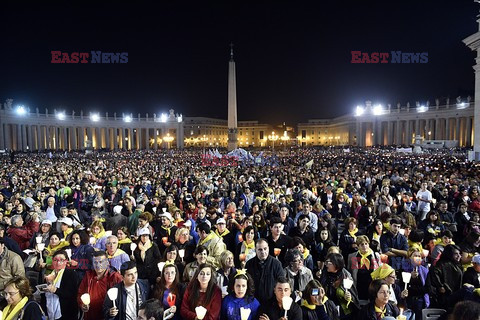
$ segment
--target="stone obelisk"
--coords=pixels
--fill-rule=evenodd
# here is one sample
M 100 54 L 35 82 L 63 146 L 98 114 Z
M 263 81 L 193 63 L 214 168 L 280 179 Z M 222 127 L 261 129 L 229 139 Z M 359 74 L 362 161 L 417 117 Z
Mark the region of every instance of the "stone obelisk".
M 230 46 L 230 59 L 229 63 L 228 84 L 228 150 L 230 151 L 236 149 L 238 144 L 237 136 L 238 132 L 237 125 L 237 109 L 236 86 L 235 63 L 233 57 L 233 43 Z
M 480 160 L 480 19 L 476 20 L 479 24 L 479 31 L 465 39 L 463 41 L 471 50 L 477 52 L 476 64 L 473 68 L 475 71 L 475 94 L 474 107 L 474 147 L 473 152 L 470 152 L 468 158 L 471 160 Z M 475 0 L 475 2 L 480 3 L 480 0 Z

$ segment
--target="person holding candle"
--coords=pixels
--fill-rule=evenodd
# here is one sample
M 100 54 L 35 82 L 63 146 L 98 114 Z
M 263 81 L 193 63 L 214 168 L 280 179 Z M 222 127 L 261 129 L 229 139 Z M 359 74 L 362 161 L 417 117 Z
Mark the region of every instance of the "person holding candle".
M 76 274 L 73 269 L 66 268 L 68 260 L 67 252 L 60 250 L 54 253 L 52 259 L 52 264 L 53 270 L 45 279 L 48 286 L 45 291 L 45 296 L 42 296 L 42 300 L 45 299 L 48 313 L 48 318 L 54 320 L 67 320 L 76 319 L 78 311 L 76 300 L 76 296 L 78 284 Z
M 93 270 L 88 270 L 80 284 L 77 294 L 77 302 L 84 313 L 84 320 L 103 320 L 102 307 L 108 290 L 123 280 L 120 273 L 110 266 L 107 256 L 106 251 L 94 251 L 92 255 L 93 263 Z M 85 304 L 81 297 L 85 294 L 89 294 L 89 304 Z
M 3 310 L 2 315 L 2 319 L 11 320 L 15 319 L 30 320 L 36 320 L 41 319 L 44 314 L 42 309 L 38 303 L 34 301 L 32 294 L 32 290 L 28 279 L 22 276 L 16 276 L 8 281 L 5 285 L 5 288 L 2 294 L 8 304 Z
M 275 319 L 284 320 L 302 320 L 302 311 L 299 305 L 295 303 L 291 303 L 288 307 L 284 305 L 285 300 L 283 299 L 286 297 L 290 298 L 292 291 L 289 280 L 285 277 L 282 276 L 277 278 L 276 283 L 274 287 L 274 297 L 270 299 L 265 303 L 262 304 L 258 311 L 259 320 L 277 320 Z
M 370 247 L 371 247 L 373 251 L 381 253 L 381 245 L 380 241 L 381 237 L 385 232 L 385 230 L 382 221 L 379 219 L 375 219 L 372 224 L 368 229 L 367 231 L 367 235 L 370 240 Z
M 331 253 L 327 255 L 325 263 L 325 270 L 321 275 L 320 282 L 324 288 L 327 295 L 336 305 L 340 306 L 340 317 L 343 319 L 354 319 L 355 316 L 360 308 L 356 286 L 350 273 L 345 269 L 345 263 L 341 254 L 337 253 Z M 351 288 L 346 288 L 345 282 L 348 278 L 351 284 Z
M 134 261 L 128 261 L 123 263 L 120 269 L 120 272 L 122 276 L 122 281 L 112 287 L 117 289 L 117 294 L 115 298 L 109 295 L 108 290 L 103 305 L 103 315 L 105 320 L 114 320 L 137 319 L 140 307 L 143 302 L 147 301 L 149 293 L 149 287 L 148 282 L 137 278 L 138 276 L 136 265 Z
M 194 252 L 196 248 L 193 238 L 190 234 L 189 228 L 185 226 L 178 228 L 175 234 L 175 240 L 173 244 L 175 244 L 179 250 L 184 250 L 183 264 L 191 263 L 194 259 Z M 187 220 L 187 224 L 191 224 L 191 220 Z
M 153 297 L 161 302 L 165 310 L 169 310 L 169 312 L 174 314 L 172 319 L 176 320 L 180 318 L 179 312 L 182 302 L 185 291 L 185 286 L 181 283 L 179 278 L 180 274 L 178 269 L 176 265 L 171 263 L 172 262 L 167 262 L 164 267 L 162 273 L 161 277 L 157 278 L 157 281 L 153 293 Z
M 157 222 L 156 226 L 154 239 L 158 246 L 161 252 L 162 252 L 175 241 L 175 235 L 177 228 L 174 224 L 174 220 L 169 211 L 156 216 L 162 221 L 159 225 Z
M 204 320 L 218 320 L 220 316 L 221 304 L 221 292 L 216 283 L 214 267 L 208 264 L 200 264 L 192 280 L 187 287 L 181 307 L 181 315 L 184 320 L 194 320 L 198 319 L 195 311 L 195 307 L 201 306 L 206 309 Z
M 220 268 L 216 270 L 217 278 L 217 283 L 220 288 L 227 288 L 228 286 L 229 280 L 232 275 L 236 273 L 236 269 L 234 265 L 234 260 L 233 253 L 227 250 L 221 254 L 219 259 L 220 263 Z M 222 297 L 226 295 L 226 291 L 222 290 Z
M 388 283 L 384 280 L 377 279 L 372 281 L 369 287 L 368 292 L 369 290 L 370 303 L 364 306 L 360 312 L 357 320 L 376 320 L 383 319 L 386 317 L 391 317 L 395 318 L 400 319 L 396 317 L 400 315 L 399 309 L 389 300 L 390 296 L 390 292 Z M 406 320 L 404 318 L 401 320 Z
M 311 280 L 307 285 L 304 290 L 302 295 L 301 306 L 303 317 L 304 320 L 339 320 L 337 308 L 333 302 L 326 297 L 325 291 L 318 280 Z
M 89 238 L 87 233 L 83 230 L 75 230 L 70 234 L 69 241 L 70 245 L 68 248 L 72 250 L 72 253 L 68 264 L 77 274 L 77 278 L 79 282 L 81 282 L 87 270 L 91 269 L 92 263 L 92 255 L 94 251 L 93 247 L 89 245 Z
M 408 307 L 415 313 L 416 319 L 421 319 L 422 314 L 422 310 L 430 306 L 430 298 L 428 293 L 428 289 L 430 286 L 430 280 L 428 276 L 429 269 L 422 265 L 422 252 L 417 248 L 410 248 L 408 252 L 409 258 L 404 260 L 402 267 L 403 272 L 407 272 L 411 273 L 411 278 L 408 287 L 408 295 L 406 301 Z
M 183 281 L 187 283 L 191 281 L 193 279 L 195 272 L 196 272 L 199 265 L 207 263 L 208 252 L 207 248 L 201 245 L 195 249 L 194 255 L 196 259 L 196 260 L 186 265 L 185 269 L 183 273 Z
M 159 275 L 159 269 L 154 267 L 161 260 L 161 256 L 160 251 L 156 243 L 152 242 L 152 236 L 148 228 L 144 228 L 138 233 L 139 239 L 137 248 L 133 252 L 134 259 L 136 262 L 138 273 L 138 279 L 145 279 L 149 281 L 150 285 L 154 285 L 156 283 L 156 279 Z
M 220 320 L 252 320 L 257 319 L 257 312 L 260 304 L 254 296 L 254 285 L 252 277 L 244 270 L 237 270 L 235 275 L 230 278 L 228 289 L 230 293 L 223 299 Z M 241 308 L 247 309 L 251 310 L 249 316 L 245 319 L 241 317 Z
M 255 257 L 255 241 L 257 238 L 257 232 L 255 231 L 255 227 L 251 226 L 247 226 L 242 233 L 243 241 L 236 245 L 236 254 L 234 257 L 235 266 L 238 268 L 245 266 L 245 263 L 252 258 Z
M 291 247 L 291 238 L 283 233 L 283 225 L 279 217 L 273 217 L 270 221 L 270 235 L 266 238 L 268 242 L 270 252 L 270 255 L 277 256 L 279 261 L 283 263 L 286 252 L 289 247 Z M 275 249 L 279 249 L 282 250 L 277 254 L 275 254 Z
M 35 248 L 36 244 L 37 244 L 36 239 L 37 237 L 41 237 L 41 242 L 46 244 L 44 245 L 47 246 L 49 245 L 49 239 L 52 232 L 52 225 L 51 221 L 47 220 L 43 220 L 41 223 L 39 231 L 34 233 L 30 240 L 30 248 Z
M 311 270 L 304 266 L 304 260 L 302 255 L 298 249 L 289 249 L 285 256 L 285 260 L 288 266 L 284 270 L 287 278 L 290 282 L 292 288 L 295 294 L 296 298 L 301 298 L 301 293 L 305 288 L 308 283 L 313 280 L 313 276 Z
M 185 265 L 184 260 L 182 263 L 182 261 L 178 247 L 174 244 L 170 245 L 172 246 L 167 247 L 163 254 L 161 261 L 165 262 L 169 262 L 175 264 L 177 267 L 179 271 L 179 275 L 182 275 L 184 271 L 185 267 Z M 183 251 L 183 255 L 184 253 L 186 251 Z

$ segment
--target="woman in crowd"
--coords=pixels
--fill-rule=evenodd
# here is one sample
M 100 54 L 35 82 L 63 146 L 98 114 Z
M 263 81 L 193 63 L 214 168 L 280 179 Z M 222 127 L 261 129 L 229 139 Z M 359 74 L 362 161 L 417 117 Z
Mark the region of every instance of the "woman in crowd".
M 220 288 L 224 287 L 228 287 L 230 277 L 235 274 L 237 270 L 234 265 L 234 260 L 233 253 L 227 250 L 222 252 L 219 258 L 220 267 L 217 271 L 217 283 Z M 226 291 L 222 290 L 222 295 L 227 295 Z
M 138 274 L 139 279 L 147 279 L 151 285 L 155 284 L 157 276 L 159 275 L 160 270 L 156 267 L 158 262 L 161 260 L 161 255 L 157 244 L 152 241 L 152 237 L 149 230 L 150 229 L 145 228 L 140 231 L 139 236 L 138 245 L 136 249 L 134 250 L 133 255 L 136 263 Z
M 380 241 L 381 237 L 384 233 L 385 232 L 382 221 L 379 219 L 375 219 L 372 225 L 368 231 L 367 230 L 367 235 L 370 241 L 370 247 L 371 247 L 373 251 L 381 253 L 381 248 Z
M 117 231 L 118 245 L 120 249 L 127 253 L 129 257 L 132 256 L 132 252 L 131 247 L 132 241 L 130 237 L 131 236 L 129 231 L 127 227 L 123 226 L 124 227 L 120 227 Z
M 301 306 L 304 320 L 339 320 L 339 317 L 337 309 L 334 303 L 327 296 L 324 289 L 318 280 L 311 280 L 307 285 L 304 290 L 302 295 Z
M 310 251 L 307 247 L 306 243 L 299 237 L 293 237 L 291 244 L 291 247 L 297 249 L 301 254 L 303 258 L 303 263 L 305 267 L 311 270 L 315 269 L 314 268 L 314 264 L 312 254 L 311 256 Z M 313 243 L 312 246 L 314 245 Z
M 430 285 L 430 280 L 428 277 L 428 269 L 422 265 L 422 252 L 417 248 L 409 248 L 408 253 L 409 259 L 405 259 L 402 264 L 402 271 L 411 273 L 410 283 L 408 285 L 408 295 L 406 301 L 407 305 L 415 314 L 417 319 L 421 319 L 422 310 L 429 307 L 430 303 L 428 292 Z
M 254 226 L 247 226 L 243 231 L 242 235 L 244 240 L 236 245 L 236 253 L 234 258 L 235 266 L 238 268 L 243 268 L 247 261 L 256 256 L 255 249 L 255 242 L 257 239 L 257 233 Z
M 193 239 L 190 235 L 190 229 L 184 225 L 183 227 L 178 228 L 175 234 L 175 241 L 173 244 L 180 250 L 184 250 L 184 254 L 183 263 L 187 263 L 191 262 L 195 259 L 194 252 L 196 248 Z M 191 220 L 186 221 L 191 225 Z
M 251 276 L 244 270 L 237 270 L 234 276 L 230 279 L 228 287 L 229 294 L 223 299 L 220 320 L 242 320 L 241 315 L 240 308 L 250 309 L 250 314 L 247 320 L 252 320 L 257 319 L 257 312 L 260 304 L 254 296 L 255 287 Z
M 420 222 L 419 227 L 419 229 L 421 229 L 426 232 L 428 236 L 429 236 L 427 240 L 434 239 L 436 239 L 445 229 L 445 227 L 441 222 L 438 212 L 433 210 L 429 212 L 428 213 L 426 219 Z
M 42 260 L 39 260 L 39 268 L 44 269 L 46 274 L 50 273 L 52 269 L 52 259 L 55 252 L 64 248 L 70 245 L 70 243 L 66 241 L 61 241 L 61 235 L 57 232 L 53 232 L 49 239 L 49 245 L 46 247 L 42 256 Z
M 460 262 L 461 256 L 461 252 L 459 247 L 455 245 L 447 245 L 436 265 L 431 270 L 428 275 L 429 275 L 431 283 L 431 292 L 430 290 L 431 298 L 435 299 L 435 305 L 439 307 L 448 305 L 448 298 L 455 292 L 461 288 L 463 272 Z
M 185 286 L 180 282 L 180 274 L 178 269 L 175 264 L 170 263 L 172 262 L 167 262 L 164 267 L 161 276 L 157 280 L 153 293 L 153 298 L 157 299 L 162 302 L 164 309 L 166 310 L 170 308 L 170 312 L 175 314 L 172 319 L 181 319 L 179 314 L 185 290 Z
M 198 268 L 189 283 L 184 296 L 181 307 L 181 315 L 184 320 L 196 320 L 197 318 L 195 308 L 199 306 L 206 308 L 206 314 L 204 320 L 217 320 L 220 315 L 222 301 L 221 292 L 216 283 L 215 271 L 213 266 L 203 263 L 198 266 Z
M 299 298 L 301 297 L 301 293 L 305 288 L 308 283 L 313 279 L 312 271 L 304 266 L 304 261 L 303 256 L 298 249 L 289 249 L 285 256 L 285 261 L 287 265 L 285 269 L 286 278 L 289 280 L 292 291 Z
M 53 272 L 45 278 L 47 285 L 45 296 L 48 315 L 48 318 L 54 320 L 69 320 L 76 319 L 78 310 L 78 306 L 76 300 L 78 284 L 76 274 L 73 269 L 66 268 L 68 257 L 67 253 L 63 250 L 58 250 L 53 256 Z
M 395 318 L 399 315 L 399 309 L 390 300 L 390 294 L 389 286 L 385 280 L 373 280 L 368 289 L 369 292 L 370 302 L 368 305 L 364 306 L 360 312 L 358 319 L 361 320 L 373 320 L 382 319 L 386 317 L 390 317 Z
M 320 270 L 322 270 L 324 266 L 324 262 L 329 248 L 336 245 L 334 243 L 332 240 L 332 237 L 330 232 L 328 228 L 324 227 L 322 227 L 317 230 L 316 237 L 316 242 L 317 244 L 315 250 L 316 251 L 318 268 Z
M 69 240 L 70 245 L 67 249 L 71 249 L 71 258 L 69 264 L 72 268 L 77 274 L 77 278 L 80 283 L 87 270 L 92 269 L 92 255 L 94 250 L 92 246 L 89 245 L 89 238 L 87 233 L 83 230 L 76 230 L 71 233 Z
M 196 260 L 186 265 L 183 275 L 183 281 L 186 282 L 190 282 L 192 278 L 193 280 L 194 275 L 197 270 L 198 266 L 207 262 L 208 253 L 208 249 L 205 247 L 201 245 L 199 245 L 195 250 L 194 255 Z
M 45 246 L 49 246 L 49 239 L 52 232 L 52 222 L 49 220 L 43 220 L 41 223 L 39 231 L 34 233 L 30 240 L 30 248 L 34 248 L 36 245 L 36 238 L 38 237 L 42 237 L 42 238 L 41 242 L 45 244 Z
M 2 292 L 2 296 L 6 299 L 7 305 L 2 312 L 2 319 L 9 320 L 19 319 L 26 320 L 36 320 L 41 319 L 44 314 L 39 304 L 33 300 L 32 291 L 28 278 L 18 276 L 11 279 L 6 282 L 4 291 Z
M 162 261 L 166 262 L 167 263 L 169 262 L 174 264 L 177 266 L 180 277 L 183 273 L 185 268 L 185 262 L 180 258 L 180 254 L 178 249 L 176 245 L 172 244 L 172 245 L 166 248 L 163 254 Z
M 351 273 L 355 284 L 358 290 L 358 296 L 360 300 L 368 300 L 368 286 L 372 280 L 371 273 L 381 265 L 380 255 L 378 252 L 374 252 L 369 246 L 370 242 L 367 236 L 364 235 L 357 237 L 356 242 L 358 247 L 358 251 L 353 253 L 348 256 L 347 268 Z
M 344 287 L 344 279 L 350 279 L 353 283 L 353 279 L 351 275 L 345 268 L 345 263 L 342 255 L 338 253 L 332 253 L 326 256 L 325 269 L 322 273 L 320 282 L 324 288 L 327 295 L 336 305 L 340 306 L 340 317 L 343 319 L 354 319 L 360 307 L 356 286 L 353 284 L 349 290 Z
M 95 240 L 92 244 L 95 249 L 104 250 L 106 250 L 106 246 L 107 236 L 102 223 L 100 220 L 97 220 L 92 223 L 90 227 L 92 239 L 91 240 L 91 241 Z
M 356 239 L 358 235 L 357 220 L 354 218 L 350 217 L 345 219 L 344 223 L 345 225 L 345 229 L 340 236 L 339 245 L 343 255 L 345 261 L 348 259 L 348 255 L 357 251 L 358 247 L 356 243 Z

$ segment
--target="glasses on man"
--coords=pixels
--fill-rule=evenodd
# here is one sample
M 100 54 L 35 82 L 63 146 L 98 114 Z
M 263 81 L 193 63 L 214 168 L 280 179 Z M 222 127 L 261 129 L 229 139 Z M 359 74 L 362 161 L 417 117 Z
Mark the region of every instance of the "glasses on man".
M 67 261 L 67 259 L 57 258 L 52 260 L 54 261 L 52 262 L 63 263 Z

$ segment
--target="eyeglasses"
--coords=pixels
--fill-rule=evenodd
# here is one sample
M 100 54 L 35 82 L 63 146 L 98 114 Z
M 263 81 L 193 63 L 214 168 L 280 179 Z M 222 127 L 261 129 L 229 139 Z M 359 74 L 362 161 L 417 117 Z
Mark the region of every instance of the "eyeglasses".
M 54 262 L 61 263 L 63 263 L 68 260 L 65 259 L 53 259 Z
M 326 265 L 333 264 L 331 261 L 325 261 L 325 263 Z
M 12 297 L 19 293 L 19 291 L 13 292 L 8 292 L 4 291 L 0 294 L 2 297 L 6 297 L 5 298 L 9 296 Z

